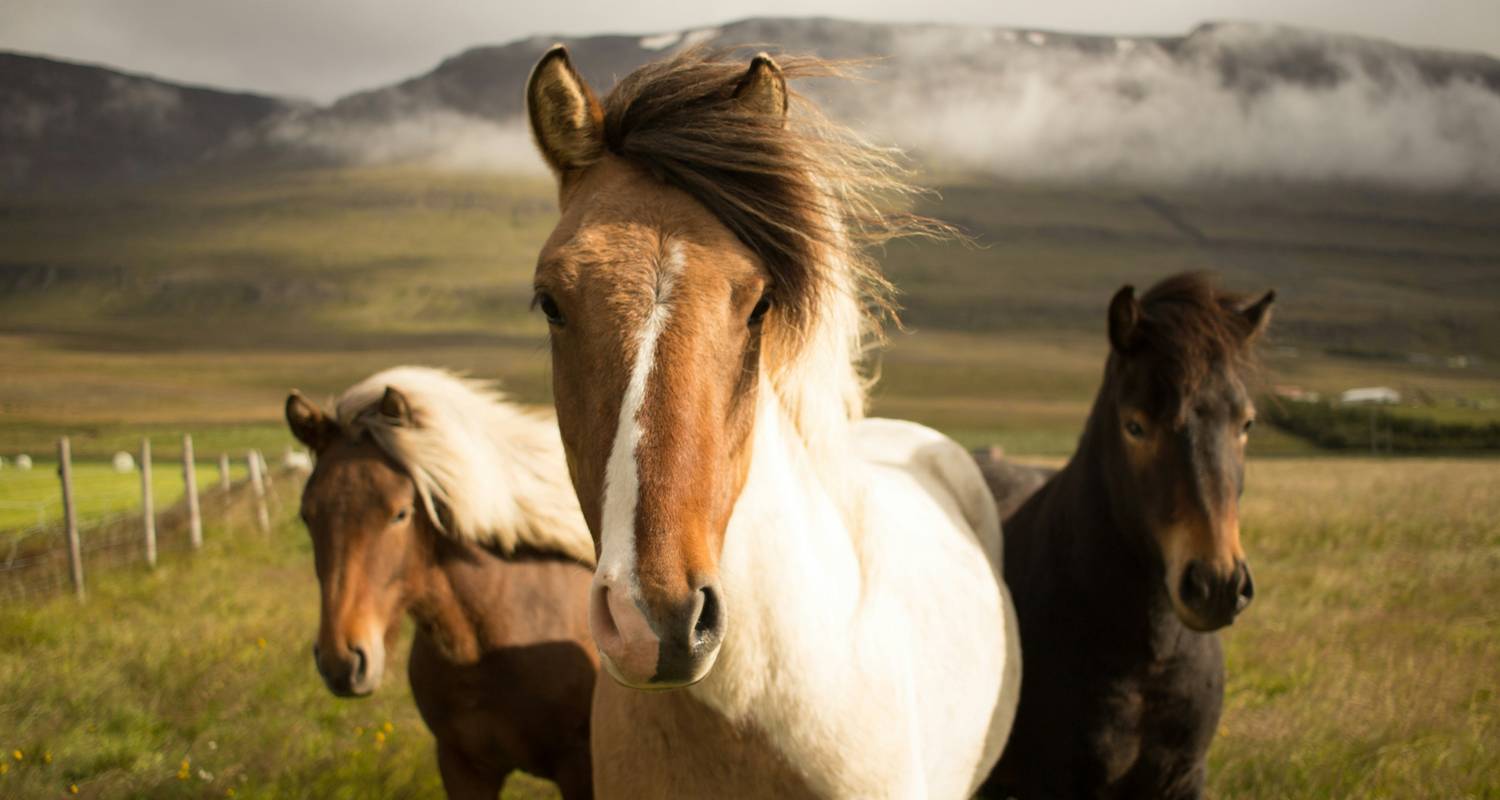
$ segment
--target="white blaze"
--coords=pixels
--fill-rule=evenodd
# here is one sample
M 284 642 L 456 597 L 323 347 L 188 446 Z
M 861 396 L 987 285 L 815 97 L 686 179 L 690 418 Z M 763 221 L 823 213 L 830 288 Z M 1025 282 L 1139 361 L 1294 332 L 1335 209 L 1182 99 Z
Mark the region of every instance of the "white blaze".
M 635 359 L 620 407 L 616 433 L 606 468 L 601 526 L 601 556 L 596 574 L 607 579 L 626 582 L 634 591 L 635 581 L 634 524 L 639 492 L 639 481 L 636 451 L 644 433 L 639 416 L 654 362 L 658 340 L 667 323 L 670 312 L 670 297 L 683 267 L 683 258 L 679 247 L 673 243 L 658 268 L 657 285 L 653 305 L 637 338 Z

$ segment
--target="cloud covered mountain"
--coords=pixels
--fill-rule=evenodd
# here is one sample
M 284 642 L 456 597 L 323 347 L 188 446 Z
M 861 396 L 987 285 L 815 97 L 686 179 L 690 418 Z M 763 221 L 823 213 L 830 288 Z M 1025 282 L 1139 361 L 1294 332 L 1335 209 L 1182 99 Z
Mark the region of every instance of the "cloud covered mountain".
M 871 59 L 866 82 L 805 88 L 837 116 L 882 140 L 901 145 L 928 166 L 1021 179 L 1170 182 L 1215 180 L 1324 181 L 1366 183 L 1424 190 L 1500 192 L 1500 60 L 1486 56 L 1409 48 L 1393 43 L 1294 28 L 1244 23 L 1207 24 L 1176 38 L 1088 36 L 1019 29 L 942 25 L 875 24 L 823 19 L 750 19 L 715 28 L 650 35 L 564 38 L 580 68 L 601 93 L 637 65 L 692 44 L 754 47 L 840 58 Z M 258 153 L 362 163 L 422 162 L 461 168 L 540 170 L 523 125 L 522 89 L 532 64 L 557 39 L 534 37 L 503 45 L 475 48 L 449 59 L 430 72 L 392 86 L 352 95 L 330 105 L 261 115 Z M 244 141 L 237 122 L 228 143 Z

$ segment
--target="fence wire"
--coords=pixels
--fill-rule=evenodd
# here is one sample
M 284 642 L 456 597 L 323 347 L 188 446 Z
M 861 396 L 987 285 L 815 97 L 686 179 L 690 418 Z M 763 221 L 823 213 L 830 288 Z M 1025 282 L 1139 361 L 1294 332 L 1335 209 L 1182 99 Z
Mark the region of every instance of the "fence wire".
M 65 523 L 57 518 L 18 529 L 0 532 L 0 598 L 13 599 L 43 596 L 71 589 Z M 145 562 L 144 512 L 140 508 L 93 515 L 78 521 L 80 549 L 86 577 L 99 569 Z M 198 491 L 203 522 L 213 523 L 215 517 L 234 519 L 230 529 L 254 527 L 247 514 L 255 500 L 251 481 L 247 478 L 232 482 L 227 490 L 217 483 Z M 156 538 L 158 553 L 190 550 L 187 499 L 185 494 L 169 507 L 156 511 Z M 269 506 L 279 508 L 283 486 L 299 486 L 304 473 L 293 468 L 276 469 L 275 492 L 268 488 L 266 499 Z

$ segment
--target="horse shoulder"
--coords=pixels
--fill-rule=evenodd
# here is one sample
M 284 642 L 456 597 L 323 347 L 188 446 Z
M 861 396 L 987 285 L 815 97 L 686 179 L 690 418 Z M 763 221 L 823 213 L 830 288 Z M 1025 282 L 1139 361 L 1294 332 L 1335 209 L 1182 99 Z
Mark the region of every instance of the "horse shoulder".
M 1001 545 L 1000 520 L 994 500 L 984 476 L 970 454 L 956 442 L 935 430 L 913 422 L 880 418 L 869 418 L 859 422 L 854 430 L 859 453 L 865 461 L 904 470 L 922 476 L 924 485 L 940 487 L 959 511 L 965 524 L 999 572 Z

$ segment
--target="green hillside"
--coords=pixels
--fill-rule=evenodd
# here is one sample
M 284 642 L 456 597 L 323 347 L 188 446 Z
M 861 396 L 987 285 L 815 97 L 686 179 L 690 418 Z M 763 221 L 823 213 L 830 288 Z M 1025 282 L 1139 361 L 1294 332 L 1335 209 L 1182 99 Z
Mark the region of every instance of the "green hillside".
M 543 325 L 526 309 L 535 254 L 556 216 L 549 179 L 389 169 L 203 175 L 180 182 L 69 194 L 0 196 L 0 347 L 5 348 L 8 375 L 0 390 L 0 452 L 45 448 L 59 431 L 80 432 L 82 453 L 103 453 L 141 426 L 244 439 L 269 447 L 284 440 L 276 421 L 287 388 L 326 396 L 377 369 L 401 362 L 432 363 L 499 377 L 521 399 L 543 402 L 549 397 Z M 1193 191 L 1015 185 L 966 178 L 947 180 L 922 210 L 961 225 L 978 244 L 897 243 L 883 254 L 888 271 L 904 291 L 906 332 L 896 334 L 884 358 L 875 411 L 927 420 L 973 443 L 996 440 L 1022 452 L 1066 453 L 1088 405 L 1103 357 L 1102 308 L 1120 283 L 1144 286 L 1173 271 L 1207 267 L 1244 292 L 1273 287 L 1281 294 L 1269 356 L 1273 380 L 1325 393 L 1373 383 L 1397 386 L 1423 409 L 1493 419 L 1500 386 L 1500 199 L 1429 197 L 1326 188 L 1291 192 L 1264 187 Z

